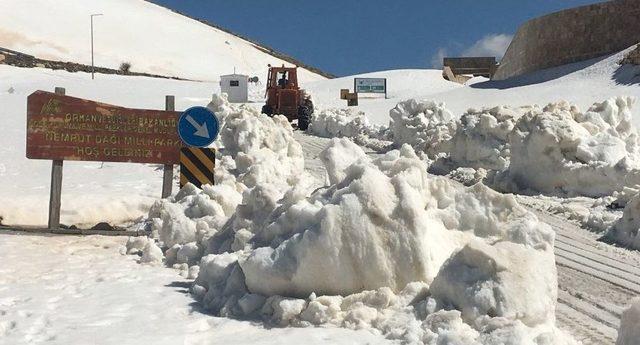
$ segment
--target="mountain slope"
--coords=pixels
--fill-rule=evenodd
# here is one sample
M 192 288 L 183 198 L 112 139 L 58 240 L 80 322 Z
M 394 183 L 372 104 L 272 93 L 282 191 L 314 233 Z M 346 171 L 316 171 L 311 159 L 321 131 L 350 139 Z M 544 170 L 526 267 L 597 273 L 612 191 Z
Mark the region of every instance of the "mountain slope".
M 2 0 L 0 4 L 0 46 L 47 59 L 91 64 L 90 35 L 90 13 L 100 13 L 105 15 L 94 18 L 94 33 L 95 65 L 116 68 L 123 62 L 130 62 L 134 71 L 200 80 L 217 81 L 220 75 L 232 73 L 235 67 L 237 72 L 264 78 L 268 64 L 291 64 L 266 52 L 270 50 L 221 30 L 149 2 L 141 0 L 96 0 L 92 1 L 76 0 L 55 1 L 43 0 Z M 301 68 L 299 78 L 303 82 L 326 79 L 323 75 Z

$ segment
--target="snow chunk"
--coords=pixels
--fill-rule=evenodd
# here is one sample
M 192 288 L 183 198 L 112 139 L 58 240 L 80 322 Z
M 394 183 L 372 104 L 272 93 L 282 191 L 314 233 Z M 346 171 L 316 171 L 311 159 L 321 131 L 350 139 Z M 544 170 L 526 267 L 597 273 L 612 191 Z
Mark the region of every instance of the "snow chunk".
M 230 300 L 229 296 L 232 296 L 232 302 L 243 296 L 247 292 L 244 283 L 244 277 L 237 263 L 238 257 L 236 254 L 228 253 L 218 255 L 208 255 L 203 257 L 200 262 L 199 274 L 194 283 L 193 292 L 196 298 L 202 302 L 209 309 L 222 314 L 233 313 L 234 311 L 229 309 L 226 303 Z
M 145 236 L 138 236 L 134 237 L 129 237 L 126 244 L 126 254 L 129 255 L 134 255 L 141 254 L 148 242 L 148 238 Z
M 355 162 L 361 159 L 365 159 L 366 155 L 362 148 L 351 141 L 347 139 L 342 139 L 334 138 L 324 150 L 320 153 L 319 157 L 324 164 L 326 168 L 330 183 L 335 184 L 341 182 L 346 176 L 345 169 L 350 166 Z
M 155 264 L 162 263 L 164 256 L 162 251 L 153 240 L 149 240 L 145 246 L 142 252 L 142 256 L 140 260 L 141 263 L 146 263 Z
M 423 152 L 440 143 L 450 139 L 455 128 L 455 124 L 452 113 L 446 109 L 444 103 L 438 103 L 431 101 L 418 101 L 414 99 L 410 99 L 399 103 L 389 112 L 391 118 L 389 126 L 393 136 L 394 143 L 398 148 L 404 144 L 409 144 L 418 152 Z
M 431 295 L 442 303 L 461 309 L 463 318 L 470 323 L 483 316 L 517 319 L 532 327 L 542 324 L 553 318 L 557 296 L 556 285 L 556 275 L 553 251 L 550 246 L 544 253 L 510 242 L 501 242 L 492 246 L 480 241 L 472 241 L 446 262 L 432 284 Z
M 608 236 L 618 243 L 640 250 L 640 194 L 638 194 L 628 202 L 624 209 L 623 216 L 614 225 L 609 232 Z
M 640 298 L 636 298 L 631 302 L 631 306 L 623 312 L 616 345 L 640 345 L 640 327 L 637 326 L 640 325 Z
M 356 111 L 349 108 L 334 108 L 330 109 L 325 109 L 318 112 L 314 113 L 308 131 L 315 135 L 328 138 L 343 137 L 354 138 L 360 135 L 364 135 L 377 137 L 383 129 L 379 126 L 370 123 L 364 112 Z
M 434 161 L 429 170 L 438 174 L 447 174 L 459 167 L 488 170 L 485 182 L 498 189 L 525 194 L 532 193 L 559 196 L 580 196 L 599 197 L 608 196 L 627 187 L 632 188 L 640 183 L 640 139 L 636 130 L 631 123 L 631 109 L 636 100 L 630 97 L 616 97 L 594 105 L 584 114 L 577 107 L 565 102 L 552 103 L 543 108 L 537 106 L 516 108 L 500 107 L 479 110 L 469 109 L 458 121 L 453 119 L 443 105 L 434 102 L 410 100 L 398 104 L 389 114 L 393 117 L 390 123 L 396 145 L 408 143 L 420 152 L 424 152 Z
M 480 168 L 488 170 L 502 171 L 508 167 L 510 155 L 510 146 L 508 140 L 509 135 L 515 126 L 516 122 L 528 108 L 511 108 L 503 106 L 479 110 L 470 109 L 458 121 L 452 140 L 443 144 L 437 150 L 449 153 L 450 164 L 454 167 L 463 167 Z
M 189 242 L 180 247 L 176 254 L 176 262 L 181 264 L 182 263 L 186 263 L 192 265 L 199 259 L 201 255 L 201 251 L 196 242 Z

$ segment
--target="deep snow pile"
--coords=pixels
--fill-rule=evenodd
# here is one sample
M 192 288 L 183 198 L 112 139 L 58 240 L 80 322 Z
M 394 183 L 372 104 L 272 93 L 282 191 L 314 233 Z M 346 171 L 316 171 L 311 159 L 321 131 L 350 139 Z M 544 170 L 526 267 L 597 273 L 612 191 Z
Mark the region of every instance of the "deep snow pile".
M 506 176 L 518 191 L 529 189 L 551 195 L 583 195 L 593 197 L 610 195 L 626 186 L 634 186 L 640 183 L 640 143 L 637 132 L 631 123 L 631 108 L 634 102 L 632 98 L 620 97 L 597 103 L 584 113 L 565 102 L 547 105 L 541 112 L 535 110 L 526 114 L 516 123 L 516 127 L 510 136 L 511 152 L 511 160 Z
M 215 111 L 221 121 L 220 137 L 214 144 L 218 149 L 214 186 L 204 186 L 202 190 L 190 185 L 185 186 L 175 197 L 156 202 L 149 212 L 148 226 L 164 247 L 169 249 L 165 254 L 167 264 L 194 264 L 206 249 L 207 239 L 219 232 L 232 216 L 233 218 L 232 236 L 236 236 L 226 247 L 242 247 L 237 241 L 253 227 L 260 227 L 263 219 L 283 196 L 285 192 L 295 186 L 292 190 L 310 188 L 312 182 L 304 170 L 304 159 L 301 146 L 293 138 L 292 129 L 286 118 L 279 116 L 270 118 L 246 106 L 231 107 L 224 97 L 215 96 L 209 106 Z
M 442 144 L 437 150 L 449 153 L 445 156 L 448 161 L 442 163 L 454 167 L 470 167 L 476 169 L 481 169 L 497 171 L 504 171 L 509 165 L 510 147 L 507 138 L 515 126 L 516 121 L 521 117 L 524 112 L 531 109 L 527 107 L 513 108 L 502 106 L 485 109 L 469 109 L 455 124 L 450 126 L 456 131 L 451 135 L 451 140 Z
M 631 306 L 623 312 L 616 345 L 640 345 L 640 327 L 637 326 L 640 325 L 640 298 L 637 298 L 631 302 Z
M 431 101 L 425 101 L 419 102 L 414 99 L 410 99 L 399 103 L 389 112 L 390 117 L 389 128 L 393 136 L 393 142 L 398 147 L 404 144 L 409 144 L 418 152 L 423 152 L 434 153 L 435 148 L 441 143 L 451 139 L 451 134 L 455 128 L 455 123 L 453 120 L 453 114 L 446 109 L 444 104 Z
M 335 183 L 293 204 L 285 204 L 266 217 L 272 220 L 261 229 L 253 228 L 243 250 L 219 250 L 202 258 L 198 277 L 193 288 L 194 295 L 212 311 L 221 315 L 260 318 L 280 326 L 336 325 L 356 329 L 367 329 L 412 343 L 445 343 L 454 339 L 472 344 L 496 344 L 506 342 L 562 343 L 567 341 L 554 327 L 556 280 L 553 252 L 553 234 L 548 227 L 518 205 L 512 197 L 499 194 L 481 185 L 466 188 L 441 177 L 428 178 L 425 165 L 407 145 L 374 161 L 357 152 L 356 146 L 345 140 L 334 139 L 326 151 L 343 148 L 348 154 L 323 154 L 329 173 Z M 349 165 L 336 162 L 346 157 L 354 163 Z M 208 247 L 210 252 L 217 237 L 211 237 Z
M 370 123 L 368 118 L 364 112 L 354 110 L 350 108 L 346 109 L 342 108 L 331 108 L 316 111 L 313 115 L 307 132 L 317 136 L 329 138 L 346 137 L 351 139 L 361 145 L 377 149 L 382 149 L 387 147 L 391 144 L 388 139 L 388 131 L 386 127 L 381 126 Z
M 564 102 L 550 104 L 543 108 L 537 106 L 516 108 L 500 107 L 478 110 L 469 110 L 458 120 L 454 120 L 443 105 L 430 101 L 419 102 L 415 100 L 403 101 L 390 111 L 391 120 L 390 125 L 396 145 L 407 143 L 413 146 L 416 150 L 425 152 L 436 163 L 431 166 L 431 171 L 444 174 L 461 167 L 488 170 L 486 182 L 501 189 L 523 193 L 542 193 L 546 195 L 565 196 L 583 195 L 593 197 L 609 196 L 618 191 L 640 184 L 640 141 L 636 130 L 631 123 L 631 109 L 635 99 L 628 97 L 617 97 L 594 105 L 586 112 L 580 112 L 576 107 Z
M 260 319 L 279 326 L 330 325 L 367 330 L 412 343 L 449 343 L 486 344 L 535 342 L 541 344 L 573 343 L 555 328 L 556 278 L 553 250 L 553 231 L 518 204 L 513 197 L 497 193 L 482 185 L 467 188 L 442 177 L 428 177 L 426 165 L 407 144 L 374 160 L 366 156 L 360 147 L 345 139 L 333 139 L 320 156 L 328 172 L 330 185 L 313 191 L 317 181 L 303 173 L 300 145 L 291 137 L 291 128 L 284 118 L 269 118 L 246 108 L 229 106 L 222 98 L 216 98 L 212 105 L 224 118 L 216 177 L 220 184 L 200 190 L 190 186 L 183 188 L 174 199 L 158 202 L 150 212 L 149 224 L 164 249 L 165 263 L 182 268 L 185 275 L 198 276 L 191 291 L 203 305 L 218 315 Z M 148 259 L 155 262 L 154 246 L 144 242 L 137 246 Z

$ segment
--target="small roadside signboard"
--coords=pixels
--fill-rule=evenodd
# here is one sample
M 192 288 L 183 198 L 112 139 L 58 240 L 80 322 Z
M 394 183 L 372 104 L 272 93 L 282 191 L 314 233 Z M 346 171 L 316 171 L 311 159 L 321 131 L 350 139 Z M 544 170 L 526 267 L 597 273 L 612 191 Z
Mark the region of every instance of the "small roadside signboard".
M 178 132 L 181 139 L 187 146 L 198 147 L 207 147 L 215 141 L 219 131 L 219 123 L 215 114 L 207 108 L 198 106 L 187 109 L 180 117 L 178 124 Z
M 172 111 L 130 109 L 73 97 L 42 91 L 36 91 L 27 98 L 27 138 L 26 157 L 32 159 L 94 161 L 107 162 L 121 162 L 178 164 L 181 142 L 176 131 L 179 113 Z
M 354 78 L 354 91 L 357 93 L 378 93 L 385 94 L 385 99 L 387 95 L 387 91 L 386 78 Z
M 182 144 L 177 130 L 180 113 L 174 111 L 174 96 L 165 96 L 165 111 L 155 110 L 131 109 L 68 96 L 64 88 L 55 87 L 55 93 L 36 91 L 27 97 L 27 121 L 26 156 L 30 159 L 46 159 L 52 161 L 52 165 L 48 228 L 55 230 L 60 227 L 60 219 L 63 167 L 64 160 L 111 162 L 154 163 L 164 164 L 164 175 L 162 197 L 168 197 L 171 193 L 171 184 L 173 173 L 173 165 L 180 162 L 180 151 Z

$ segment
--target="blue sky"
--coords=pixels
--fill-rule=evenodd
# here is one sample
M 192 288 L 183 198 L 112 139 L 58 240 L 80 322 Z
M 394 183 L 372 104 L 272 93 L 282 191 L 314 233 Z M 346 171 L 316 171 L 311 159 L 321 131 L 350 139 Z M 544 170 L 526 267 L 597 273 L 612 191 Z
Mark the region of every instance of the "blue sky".
M 528 19 L 562 9 L 598 2 L 583 0 L 436 0 L 372 0 L 366 1 L 344 0 L 205 0 L 153 0 L 158 4 L 175 9 L 193 17 L 205 19 L 274 48 L 330 73 L 340 76 L 379 70 L 406 68 L 429 68 L 437 65 L 443 55 L 498 55 L 503 51 L 520 24 Z

